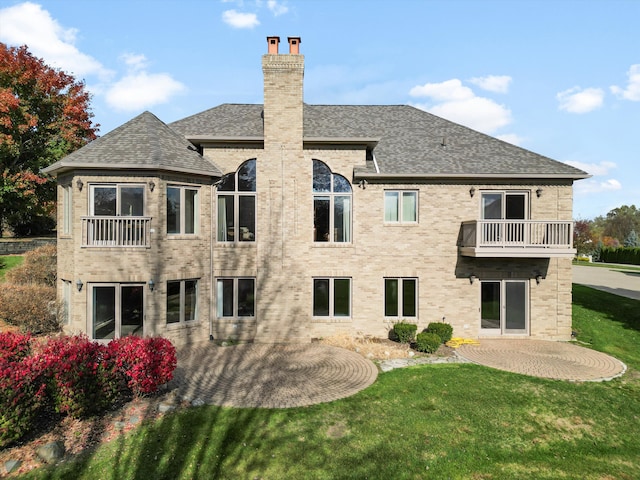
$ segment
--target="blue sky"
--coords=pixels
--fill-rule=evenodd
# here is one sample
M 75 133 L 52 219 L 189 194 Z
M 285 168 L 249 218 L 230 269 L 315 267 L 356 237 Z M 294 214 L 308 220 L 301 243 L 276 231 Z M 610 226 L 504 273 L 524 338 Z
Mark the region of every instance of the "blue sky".
M 281 36 L 281 52 L 288 51 L 286 36 L 300 36 L 300 52 L 305 55 L 305 102 L 319 104 L 409 104 L 582 169 L 594 176 L 575 183 L 574 218 L 593 218 L 623 204 L 640 204 L 640 177 L 637 164 L 640 153 L 640 0 L 443 1 L 395 0 L 382 1 L 240 0 L 125 1 L 51 0 L 35 2 L 0 0 L 0 41 L 13 46 L 26 44 L 32 53 L 84 81 L 93 95 L 92 110 L 102 135 L 147 109 L 167 123 L 224 103 L 262 103 L 261 57 L 267 50 L 266 36 Z

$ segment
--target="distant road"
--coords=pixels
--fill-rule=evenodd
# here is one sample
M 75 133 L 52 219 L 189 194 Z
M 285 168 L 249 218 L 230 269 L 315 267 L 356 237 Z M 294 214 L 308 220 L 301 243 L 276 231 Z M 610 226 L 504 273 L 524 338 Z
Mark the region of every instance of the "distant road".
M 577 266 L 573 265 L 573 283 L 584 285 L 618 295 L 634 299 L 640 300 L 640 271 L 632 271 L 618 270 L 600 267 Z

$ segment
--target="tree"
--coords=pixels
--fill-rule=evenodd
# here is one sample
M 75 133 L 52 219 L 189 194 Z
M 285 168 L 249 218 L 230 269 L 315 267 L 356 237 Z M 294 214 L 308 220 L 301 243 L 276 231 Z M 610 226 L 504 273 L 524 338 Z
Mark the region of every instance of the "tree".
M 640 231 L 640 211 L 633 205 L 629 206 L 623 205 L 610 211 L 606 215 L 604 235 L 612 237 L 622 241 L 629 235 L 632 230 Z
M 640 242 L 637 235 L 635 230 L 631 230 L 631 231 L 624 241 L 624 246 L 627 247 L 636 247 L 640 246 Z
M 26 47 L 9 47 L 0 41 L 0 171 L 3 175 L 3 182 L 0 186 L 0 226 L 9 211 L 18 215 L 23 222 L 47 214 L 46 207 L 51 207 L 55 195 L 54 182 L 41 176 L 41 169 L 51 164 L 96 138 L 97 125 L 92 124 L 92 114 L 89 107 L 90 95 L 85 89 L 84 82 L 78 81 L 72 76 L 46 65 L 44 61 L 33 56 Z M 33 182 L 33 193 L 39 201 L 34 205 L 30 197 L 32 189 L 17 189 L 11 184 L 21 180 L 12 176 L 21 173 Z M 27 190 L 30 194 L 21 196 L 21 192 Z M 37 176 L 40 180 L 35 180 L 31 175 Z
M 592 232 L 592 225 L 590 221 L 586 220 L 576 220 L 574 223 L 574 245 L 579 254 L 590 254 L 595 250 L 597 241 Z

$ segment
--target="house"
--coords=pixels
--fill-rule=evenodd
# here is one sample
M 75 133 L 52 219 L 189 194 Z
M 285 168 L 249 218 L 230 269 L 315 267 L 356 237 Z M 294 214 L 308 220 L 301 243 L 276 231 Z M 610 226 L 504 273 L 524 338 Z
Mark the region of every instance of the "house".
M 224 104 L 167 125 L 147 111 L 47 168 L 58 180 L 58 261 L 59 295 L 68 307 L 65 331 L 86 333 L 93 339 L 108 339 L 130 334 L 165 336 L 180 344 L 229 339 L 262 342 L 308 341 L 342 331 L 385 337 L 394 322 L 405 320 L 423 327 L 438 320 L 452 324 L 456 336 L 475 338 L 490 336 L 568 340 L 571 334 L 572 182 L 589 176 L 585 172 L 406 105 L 308 105 L 303 102 L 304 56 L 299 53 L 300 38 L 290 36 L 288 54 L 279 53 L 279 37 L 268 37 L 268 53 L 263 55 L 264 105 Z

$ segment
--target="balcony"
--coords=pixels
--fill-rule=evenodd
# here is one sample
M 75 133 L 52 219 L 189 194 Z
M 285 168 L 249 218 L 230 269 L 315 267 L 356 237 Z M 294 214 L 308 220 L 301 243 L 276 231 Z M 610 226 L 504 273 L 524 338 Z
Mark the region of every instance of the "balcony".
M 459 251 L 462 256 L 477 257 L 512 258 L 516 257 L 529 258 L 573 257 L 576 252 L 572 245 L 573 231 L 573 221 L 499 220 L 479 220 L 462 222 L 461 237 L 459 245 Z
M 82 247 L 129 247 L 150 248 L 150 227 L 151 217 L 113 216 L 95 216 L 93 217 L 81 217 L 82 223 Z

